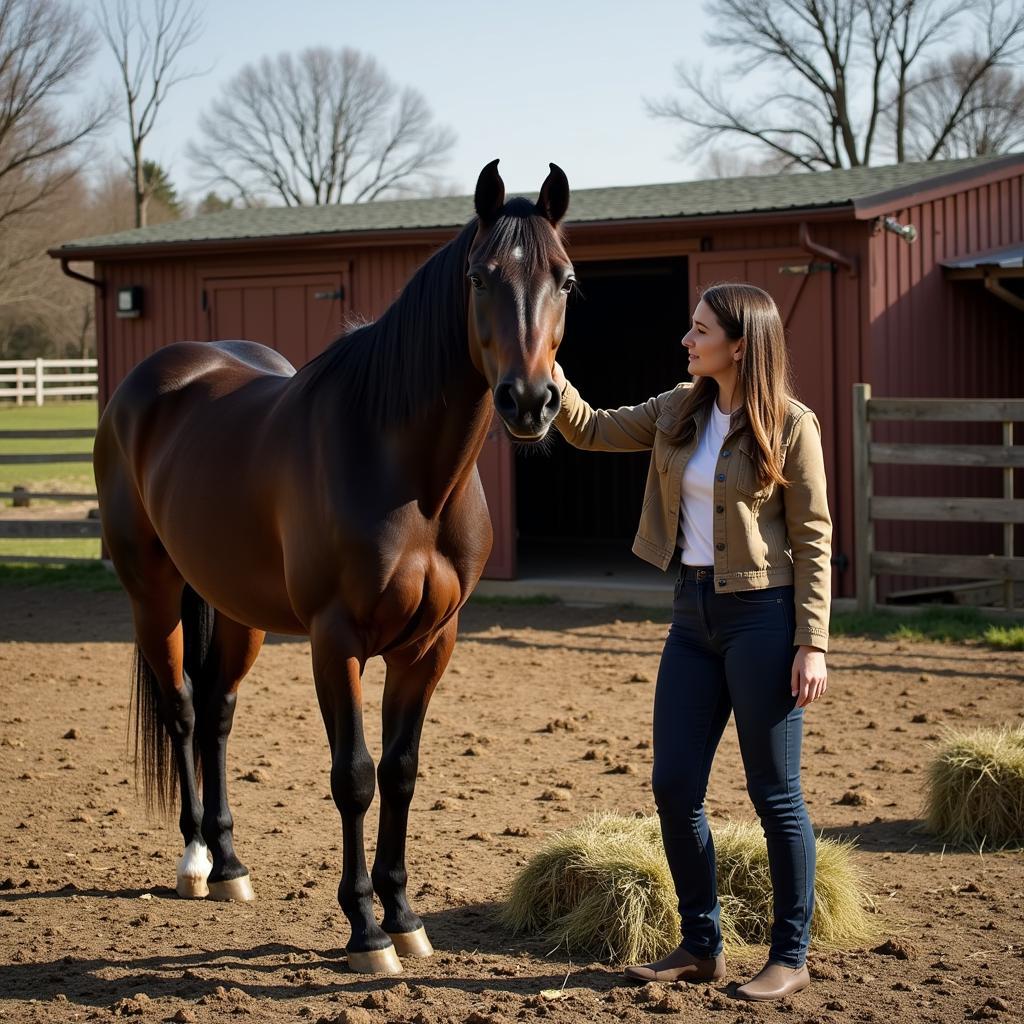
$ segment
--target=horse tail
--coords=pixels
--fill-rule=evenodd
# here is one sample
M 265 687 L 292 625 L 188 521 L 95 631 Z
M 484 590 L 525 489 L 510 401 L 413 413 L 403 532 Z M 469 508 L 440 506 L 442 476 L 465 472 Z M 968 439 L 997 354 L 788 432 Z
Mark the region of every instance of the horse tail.
M 178 776 L 170 735 L 161 711 L 162 695 L 159 681 L 136 642 L 133 659 L 134 755 L 137 778 L 141 776 L 147 807 L 156 808 L 163 812 L 174 806 Z M 214 610 L 186 583 L 182 596 L 181 613 L 184 652 L 183 661 L 184 670 L 192 685 L 192 700 L 196 721 L 200 718 L 204 694 L 210 689 L 204 682 L 213 636 Z M 198 780 L 201 769 L 197 742 L 198 729 L 193 730 L 193 752 Z

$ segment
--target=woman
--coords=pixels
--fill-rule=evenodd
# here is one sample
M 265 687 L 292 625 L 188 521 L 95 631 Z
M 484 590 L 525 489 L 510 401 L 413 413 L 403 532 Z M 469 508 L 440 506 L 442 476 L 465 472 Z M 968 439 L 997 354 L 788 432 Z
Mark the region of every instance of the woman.
M 655 696 L 653 789 L 682 921 L 682 945 L 659 962 L 626 969 L 626 977 L 640 981 L 711 981 L 724 975 L 714 848 L 703 806 L 713 756 L 731 711 L 735 714 L 748 791 L 765 831 L 774 896 L 769 962 L 737 995 L 750 1000 L 779 999 L 810 984 L 805 962 L 814 897 L 815 841 L 800 789 L 799 764 L 803 710 L 825 692 L 830 592 L 831 527 L 819 425 L 814 413 L 791 396 L 783 325 L 773 298 L 748 284 L 719 284 L 704 291 L 683 344 L 693 380 L 631 408 L 592 410 L 555 365 L 555 382 L 562 390 L 562 410 L 554 423 L 576 448 L 605 451 L 653 450 L 635 554 L 665 570 L 680 552 L 681 567 L 675 587 L 672 622 L 662 655 Z

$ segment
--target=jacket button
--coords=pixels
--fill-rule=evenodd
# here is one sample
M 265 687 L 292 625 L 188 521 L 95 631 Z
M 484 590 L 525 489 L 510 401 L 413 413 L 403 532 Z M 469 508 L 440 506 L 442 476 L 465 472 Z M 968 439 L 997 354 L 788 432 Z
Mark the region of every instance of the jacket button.
M 719 513 L 723 513 L 724 511 L 724 506 L 722 505 L 717 505 L 716 508 L 716 512 Z
M 726 582 L 724 579 L 719 579 L 717 582 L 719 587 L 724 587 Z
M 720 482 L 724 482 L 726 478 L 724 474 L 717 474 L 716 479 Z
M 724 543 L 719 543 L 715 545 L 717 550 L 721 551 L 725 550 L 726 546 Z
M 730 450 L 724 450 L 722 451 L 721 452 L 721 456 L 725 458 L 729 457 L 731 453 Z

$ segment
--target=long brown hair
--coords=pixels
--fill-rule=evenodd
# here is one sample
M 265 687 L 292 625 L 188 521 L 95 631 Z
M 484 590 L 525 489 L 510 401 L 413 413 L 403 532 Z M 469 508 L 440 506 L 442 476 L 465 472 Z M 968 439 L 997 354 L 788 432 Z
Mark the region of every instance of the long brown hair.
M 792 394 L 789 363 L 783 324 L 777 305 L 768 293 L 750 284 L 727 282 L 710 285 L 700 296 L 714 314 L 730 340 L 745 338 L 746 342 L 738 369 L 738 382 L 743 398 L 743 428 L 753 436 L 755 466 L 760 487 L 773 482 L 782 486 L 789 484 L 782 472 L 781 441 L 787 403 Z M 691 442 L 707 422 L 718 393 L 718 384 L 712 377 L 699 377 L 681 405 L 670 440 L 679 445 Z

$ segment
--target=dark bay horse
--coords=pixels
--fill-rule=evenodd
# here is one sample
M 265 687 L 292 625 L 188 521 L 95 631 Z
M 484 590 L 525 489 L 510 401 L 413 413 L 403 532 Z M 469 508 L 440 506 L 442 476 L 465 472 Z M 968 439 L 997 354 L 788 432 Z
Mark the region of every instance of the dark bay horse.
M 476 218 L 419 269 L 384 316 L 343 336 L 298 372 L 274 350 L 245 341 L 170 344 L 138 364 L 115 391 L 99 422 L 94 455 L 103 538 L 132 606 L 136 639 L 136 756 L 149 798 L 169 807 L 178 781 L 185 852 L 178 866 L 177 889 L 182 896 L 251 900 L 249 873 L 234 851 L 226 784 L 226 748 L 240 683 L 255 662 L 267 630 L 310 637 L 315 686 L 332 754 L 331 788 L 343 825 L 343 865 L 337 899 L 351 926 L 347 963 L 361 972 L 398 972 L 401 956 L 428 956 L 432 947 L 407 900 L 405 854 L 408 813 L 417 773 L 419 739 L 427 705 L 454 649 L 458 613 L 479 579 L 493 539 L 476 463 L 495 408 L 513 437 L 525 443 L 542 439 L 561 404 L 551 373 L 574 277 L 558 228 L 569 202 L 565 173 L 553 164 L 536 202 L 506 198 L 495 160 L 481 171 L 475 194 Z M 367 658 L 379 655 L 386 661 L 382 755 L 376 774 L 382 800 L 373 871 L 367 872 L 362 824 L 375 790 L 374 766 L 363 738 L 360 677 Z M 380 926 L 374 917 L 374 891 L 384 907 Z

